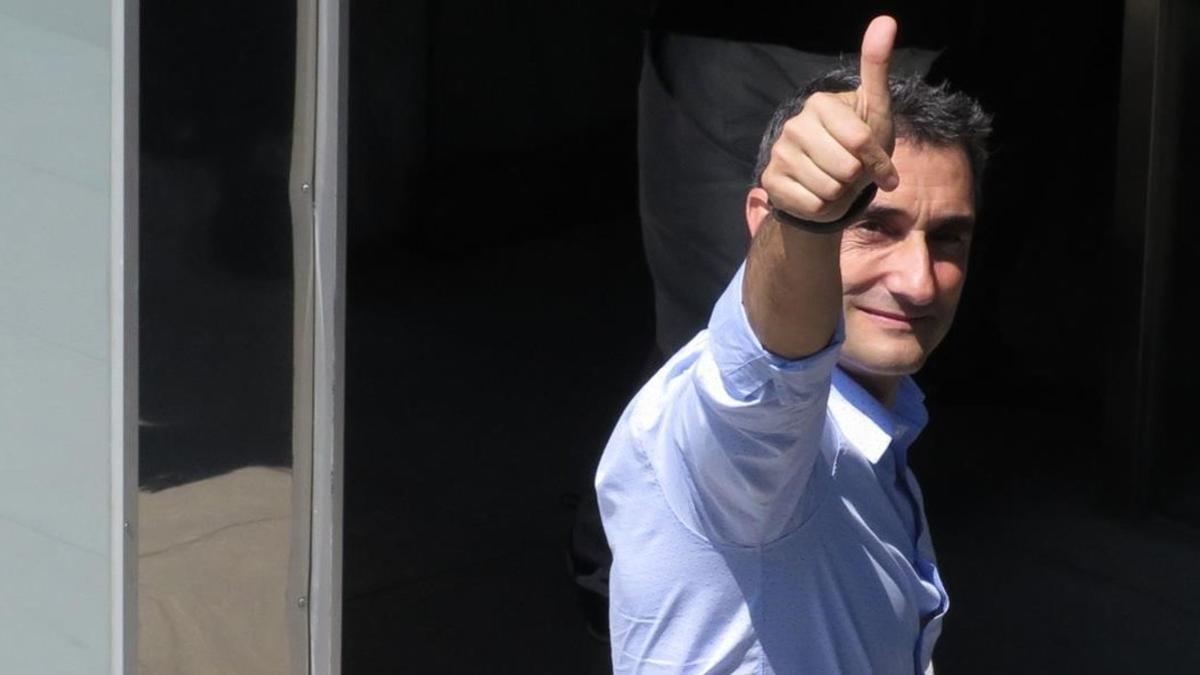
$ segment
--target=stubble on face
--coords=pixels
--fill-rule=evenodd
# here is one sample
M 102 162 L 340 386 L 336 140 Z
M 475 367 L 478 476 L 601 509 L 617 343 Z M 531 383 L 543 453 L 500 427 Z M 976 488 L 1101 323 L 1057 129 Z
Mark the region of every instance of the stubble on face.
M 846 342 L 843 346 L 841 364 L 847 371 L 865 378 L 894 379 L 917 372 L 950 329 L 965 280 L 971 231 L 974 221 L 974 202 L 969 162 L 962 148 L 916 145 L 901 139 L 892 158 L 902 179 L 899 187 L 891 193 L 879 192 L 863 217 L 844 232 L 841 255 Z M 886 382 L 876 384 L 887 390 Z

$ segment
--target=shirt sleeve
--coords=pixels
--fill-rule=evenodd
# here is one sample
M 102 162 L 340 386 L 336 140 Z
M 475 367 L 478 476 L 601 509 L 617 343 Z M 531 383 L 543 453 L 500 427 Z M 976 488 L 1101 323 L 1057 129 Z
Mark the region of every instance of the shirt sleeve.
M 760 545 L 784 535 L 791 529 L 822 446 L 829 392 L 845 330 L 841 319 L 829 345 L 820 352 L 799 360 L 789 360 L 767 352 L 749 325 L 742 302 L 743 264 L 715 306 L 708 328 L 690 344 L 693 358 L 672 359 L 660 374 L 658 413 L 639 435 L 669 502 L 683 523 L 714 542 L 736 545 Z

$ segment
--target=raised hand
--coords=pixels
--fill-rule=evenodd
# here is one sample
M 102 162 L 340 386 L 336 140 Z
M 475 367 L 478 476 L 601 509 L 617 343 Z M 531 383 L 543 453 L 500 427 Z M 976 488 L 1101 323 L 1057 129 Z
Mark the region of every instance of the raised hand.
M 818 222 L 834 222 L 844 218 L 855 200 L 867 185 L 874 183 L 887 192 L 896 188 L 900 179 L 890 159 L 895 143 L 888 84 L 889 66 L 897 29 L 896 21 L 889 16 L 879 16 L 871 22 L 863 36 L 860 65 L 861 83 L 856 91 L 839 93 L 818 92 L 809 97 L 800 113 L 786 122 L 761 179 L 772 205 L 800 219 Z

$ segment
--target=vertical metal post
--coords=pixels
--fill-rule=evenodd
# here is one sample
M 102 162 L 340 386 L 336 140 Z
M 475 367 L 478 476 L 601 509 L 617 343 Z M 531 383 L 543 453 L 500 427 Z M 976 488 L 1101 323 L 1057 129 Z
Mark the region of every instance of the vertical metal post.
M 316 111 L 317 0 L 297 0 L 295 85 L 289 198 L 292 224 L 294 294 L 292 467 L 293 471 L 291 546 L 288 575 L 289 672 L 299 675 L 310 672 L 310 608 L 309 604 L 312 546 L 312 498 L 313 492 L 315 328 L 315 256 L 313 195 Z
M 111 610 L 111 674 L 132 675 L 137 671 L 137 564 L 136 509 L 138 442 L 138 186 L 139 0 L 110 0 L 111 53 L 110 257 L 110 466 L 111 514 L 110 537 L 111 573 L 110 596 Z
M 342 467 L 344 367 L 345 171 L 345 37 L 347 8 L 345 0 L 298 0 L 296 96 L 291 182 L 296 286 L 296 335 L 294 365 L 294 455 L 296 480 L 306 489 L 296 491 L 296 513 L 306 512 L 308 518 L 297 521 L 292 541 L 309 541 L 302 566 L 294 555 L 291 578 L 303 581 L 304 595 L 297 598 L 297 618 L 305 624 L 293 627 L 293 639 L 307 638 L 293 647 L 293 672 L 333 675 L 340 672 Z
M 348 4 L 345 0 L 318 0 L 317 28 L 316 131 L 314 174 L 315 272 L 314 416 L 312 565 L 310 603 L 311 662 L 313 675 L 339 675 L 341 659 L 343 460 L 345 368 L 344 351 L 345 317 L 345 283 L 346 91 Z

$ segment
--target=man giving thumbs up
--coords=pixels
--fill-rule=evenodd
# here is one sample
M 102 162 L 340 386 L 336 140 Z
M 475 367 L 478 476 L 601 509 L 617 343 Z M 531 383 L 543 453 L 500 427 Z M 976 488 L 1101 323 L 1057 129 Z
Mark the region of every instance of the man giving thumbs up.
M 615 557 L 609 584 L 612 657 L 615 672 L 778 673 L 910 673 L 927 671 L 948 601 L 938 573 L 918 487 L 907 465 L 906 451 L 927 420 L 921 394 L 911 378 L 949 330 L 964 281 L 990 120 L 970 98 L 912 79 L 888 78 L 896 23 L 880 16 L 865 31 L 859 70 L 839 70 L 818 79 L 779 108 L 764 137 L 744 215 L 753 238 L 747 258 L 714 309 L 708 327 L 672 357 L 635 397 L 618 421 L 595 479 L 606 533 Z

